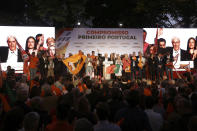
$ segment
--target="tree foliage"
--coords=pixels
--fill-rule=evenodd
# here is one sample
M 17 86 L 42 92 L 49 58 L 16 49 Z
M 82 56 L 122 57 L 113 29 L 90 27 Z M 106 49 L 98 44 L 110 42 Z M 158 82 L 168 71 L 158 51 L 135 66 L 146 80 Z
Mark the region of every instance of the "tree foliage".
M 1 25 L 25 25 L 54 26 L 58 29 L 64 27 L 76 27 L 76 24 L 79 20 L 82 24 L 82 27 L 99 27 L 112 28 L 119 27 L 119 22 L 123 23 L 123 28 L 131 28 L 154 27 L 158 26 L 161 27 L 197 27 L 197 16 L 196 18 L 197 11 L 196 4 L 197 6 L 196 0 L 120 0 L 68 0 L 25 0 L 15 1 L 14 3 L 10 0 L 6 0 L 6 5 L 1 4 L 0 17 L 1 17 L 0 22 Z

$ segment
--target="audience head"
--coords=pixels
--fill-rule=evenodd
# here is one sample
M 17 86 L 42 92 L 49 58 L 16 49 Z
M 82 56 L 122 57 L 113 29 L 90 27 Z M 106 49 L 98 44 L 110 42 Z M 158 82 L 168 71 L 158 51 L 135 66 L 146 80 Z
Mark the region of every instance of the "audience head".
M 37 97 L 34 97 L 30 100 L 31 108 L 35 110 L 42 110 L 43 109 L 42 105 L 42 101 L 43 102 L 41 97 L 39 96 L 35 96 Z
M 30 112 L 25 115 L 23 123 L 25 131 L 37 131 L 38 129 L 40 117 L 38 113 L 36 112 Z
M 52 94 L 51 86 L 49 84 L 45 83 L 46 84 L 42 85 L 41 89 L 45 92 L 45 96 L 51 96 Z
M 138 105 L 140 100 L 139 93 L 137 90 L 132 90 L 127 94 L 126 99 L 130 107 L 132 107 L 132 108 L 137 106 Z
M 96 106 L 96 113 L 98 117 L 98 118 L 100 121 L 107 120 L 108 120 L 108 119 L 110 115 L 110 110 L 108 104 L 104 102 L 99 102 Z
M 82 96 L 79 100 L 78 104 L 78 108 L 79 112 L 89 112 L 90 110 L 90 106 L 89 102 L 87 98 Z
M 16 96 L 18 101 L 25 102 L 26 101 L 28 97 L 29 87 L 26 83 L 21 83 L 17 89 L 16 92 Z
M 192 108 L 191 103 L 189 102 L 190 101 L 182 97 L 178 98 L 175 102 L 175 106 L 176 106 L 177 113 L 181 114 L 179 115 L 190 114 L 192 110 Z
M 65 94 L 67 95 L 60 96 L 58 99 L 56 110 L 56 116 L 59 121 L 67 121 L 69 117 L 71 111 L 73 100 L 72 96 L 69 94 Z
M 81 118 L 77 120 L 74 127 L 74 131 L 93 131 L 93 125 L 90 121 L 85 118 Z
M 192 116 L 189 121 L 188 126 L 188 131 L 197 131 L 197 116 Z
M 150 96 L 146 96 L 145 99 L 145 105 L 146 109 L 152 109 L 155 103 L 154 97 Z
M 24 113 L 23 109 L 18 107 L 15 107 L 6 113 L 3 125 L 3 130 L 8 131 L 16 131 L 23 128 L 22 127 L 24 117 Z

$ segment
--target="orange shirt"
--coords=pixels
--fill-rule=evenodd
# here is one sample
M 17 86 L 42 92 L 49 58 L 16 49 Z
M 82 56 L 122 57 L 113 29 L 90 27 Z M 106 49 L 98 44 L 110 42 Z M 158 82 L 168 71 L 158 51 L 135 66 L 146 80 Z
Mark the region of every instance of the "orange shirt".
M 91 56 L 92 60 L 94 60 L 96 56 L 91 55 L 90 58 Z
M 0 98 L 3 104 L 3 108 L 5 112 L 8 112 L 11 108 L 6 99 L 4 95 L 2 94 L 0 94 Z
M 37 57 L 34 57 L 30 56 L 30 61 L 29 68 L 37 68 L 37 64 L 39 60 Z
M 83 86 L 80 82 L 78 85 L 78 88 L 81 93 L 82 92 L 83 92 L 88 89 L 86 85 L 87 84 L 83 84 Z
M 60 88 L 59 88 L 54 85 L 52 85 L 51 88 L 53 94 L 57 96 L 61 96 L 66 90 L 64 86 L 62 89 L 61 91 Z M 44 94 L 43 92 L 42 96 Z
M 152 96 L 151 90 L 148 88 L 144 88 L 144 95 L 147 96 Z

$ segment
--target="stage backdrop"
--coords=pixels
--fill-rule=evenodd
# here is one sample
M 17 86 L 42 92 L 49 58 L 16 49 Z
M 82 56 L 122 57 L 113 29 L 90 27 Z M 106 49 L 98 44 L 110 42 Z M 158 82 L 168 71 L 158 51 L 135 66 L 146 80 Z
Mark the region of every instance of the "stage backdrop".
M 196 39 L 197 33 L 197 29 L 181 28 L 158 28 L 159 34 L 158 32 L 159 36 L 158 34 L 158 39 L 160 38 L 164 38 L 166 41 L 166 47 L 172 47 L 172 42 L 171 42 L 173 37 L 178 37 L 180 40 L 180 48 L 186 51 L 187 49 L 187 43 L 189 38 L 192 37 Z M 157 28 L 144 28 L 144 29 L 147 33 L 146 39 L 145 41 L 150 44 L 154 44 L 154 40 L 156 36 Z M 193 68 L 194 64 L 193 66 L 193 61 L 179 61 L 175 64 L 175 68 L 179 69 L 177 70 L 182 70 L 177 68 L 181 67 L 180 66 L 180 64 L 190 64 L 190 68 Z
M 46 43 L 46 39 L 49 37 L 51 37 L 55 38 L 55 28 L 53 27 L 33 27 L 15 26 L 0 26 L 1 35 L 0 36 L 0 48 L 3 47 L 8 46 L 7 41 L 8 36 L 15 36 L 19 44 L 25 49 L 26 41 L 29 36 L 33 36 L 34 37 L 38 34 L 44 34 L 44 45 L 45 49 L 47 47 Z M 22 71 L 23 69 L 23 62 L 11 63 L 2 62 L 1 65 L 3 70 L 6 70 L 7 66 L 9 65 L 13 68 L 18 71 L 18 70 Z M 1 57 L 4 55 L 0 54 L 2 55 Z
M 135 50 L 136 54 L 140 51 L 142 52 L 143 50 L 143 42 L 142 29 L 136 29 L 116 28 L 76 28 L 72 29 L 65 29 L 61 30 L 57 36 L 56 43 L 56 50 L 57 52 L 57 49 L 60 54 L 64 54 L 67 58 L 69 53 L 76 54 L 79 50 L 83 50 L 84 54 L 90 53 L 94 50 L 97 56 L 97 53 L 102 53 L 100 54 L 104 55 L 104 53 L 108 53 L 108 57 L 110 53 L 123 54 L 127 53 L 128 54 L 132 54 Z

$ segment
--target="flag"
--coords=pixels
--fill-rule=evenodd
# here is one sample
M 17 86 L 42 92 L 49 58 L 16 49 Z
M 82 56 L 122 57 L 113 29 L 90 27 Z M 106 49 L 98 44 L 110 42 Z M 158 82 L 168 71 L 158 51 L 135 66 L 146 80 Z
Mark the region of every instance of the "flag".
M 106 70 L 107 75 L 108 74 L 110 74 L 114 73 L 114 70 L 116 66 L 114 65 L 110 65 L 112 66 L 108 66 Z
M 114 71 L 115 74 L 119 72 L 120 68 L 120 65 L 118 64 L 116 64 L 116 67 Z
M 28 62 L 26 59 L 23 63 L 23 73 L 27 75 L 27 77 L 29 73 L 30 75 L 29 71 Z
M 86 56 L 84 55 L 77 54 L 75 55 L 74 55 L 70 57 L 66 58 L 68 59 L 63 60 L 63 62 L 68 68 L 71 73 L 74 74 L 74 75 L 79 73 L 83 66 L 85 62 L 86 58 Z M 73 69 L 72 65 L 71 67 L 69 63 L 71 63 L 74 67 Z
M 158 27 L 157 27 L 155 40 L 155 45 L 157 45 L 158 33 Z

